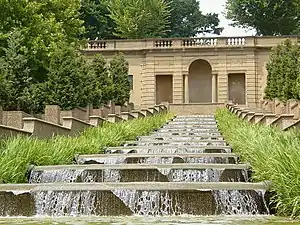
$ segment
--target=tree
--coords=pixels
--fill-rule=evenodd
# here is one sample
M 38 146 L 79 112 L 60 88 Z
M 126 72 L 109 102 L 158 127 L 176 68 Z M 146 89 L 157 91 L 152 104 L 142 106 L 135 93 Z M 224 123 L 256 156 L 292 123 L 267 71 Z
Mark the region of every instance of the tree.
M 84 21 L 84 25 L 86 29 L 84 36 L 85 37 L 90 39 L 93 40 L 97 38 L 100 39 L 116 39 L 117 37 L 113 34 L 115 29 L 116 25 L 112 19 L 110 17 L 110 13 L 109 13 L 107 0 L 84 0 L 83 2 L 82 0 L 82 5 L 80 11 L 80 19 Z
M 272 49 L 272 51 L 270 55 L 270 59 L 267 65 L 268 74 L 267 81 L 267 86 L 265 90 L 265 98 L 271 99 L 278 98 L 283 101 L 290 99 L 299 99 L 299 87 L 298 83 L 300 76 L 300 67 L 299 63 L 300 59 L 300 48 L 297 44 L 293 44 L 290 40 L 286 40 L 285 42 Z
M 27 65 L 28 60 L 27 59 L 28 49 L 22 45 L 24 40 L 20 31 L 14 30 L 8 38 L 7 47 L 2 49 L 5 55 L 0 58 L 0 67 L 1 85 L 4 89 L 1 93 L 2 102 L 4 109 L 9 110 L 18 110 L 25 109 L 28 107 L 27 103 L 23 100 L 24 90 L 30 86 L 31 79 L 30 74 L 30 70 Z
M 102 55 L 98 54 L 97 54 L 93 60 L 92 64 L 92 68 L 94 71 L 94 86 L 93 90 L 94 95 L 93 100 L 93 106 L 97 106 L 96 107 L 100 106 L 100 104 L 104 103 L 108 103 L 111 99 L 113 95 L 113 85 L 112 78 L 109 74 L 109 69 L 108 71 L 107 63 L 105 59 Z
M 170 9 L 167 3 L 163 0 L 110 0 L 109 6 L 110 16 L 116 24 L 115 33 L 113 33 L 121 38 L 131 38 L 133 39 L 142 38 L 161 37 L 165 35 L 168 29 L 170 12 Z
M 209 14 L 203 15 L 200 9 L 199 1 L 195 0 L 166 0 L 170 6 L 171 11 L 170 20 L 170 30 L 166 33 L 165 37 L 193 37 L 200 33 L 210 33 L 219 34 L 222 32 L 223 28 L 218 27 L 219 23 L 219 19 L 217 14 Z
M 45 1 L 31 0 L 2 0 L 0 3 L 0 43 L 2 47 L 7 46 L 7 39 L 9 35 L 14 29 L 18 29 L 24 37 L 23 45 L 28 49 L 28 63 L 33 79 L 38 81 L 42 81 L 46 79 L 47 68 L 49 65 L 49 56 L 53 50 L 53 46 L 59 42 L 63 42 L 69 44 L 75 44 L 79 46 L 82 43 L 77 39 L 84 30 L 83 23 L 79 18 L 80 0 L 49 0 Z M 4 54 L 4 52 L 0 52 L 0 56 Z
M 44 93 L 43 97 L 45 104 L 54 104 L 58 105 L 63 109 L 72 109 L 78 107 L 82 107 L 92 102 L 92 92 L 93 94 L 92 86 L 93 86 L 91 73 L 88 69 L 87 63 L 85 59 L 73 48 L 69 46 L 60 46 L 58 45 L 55 52 L 51 56 L 48 76 L 48 80 L 39 87 Z
M 290 0 L 226 0 L 226 16 L 228 19 L 233 20 L 233 26 L 239 26 L 245 28 L 252 28 L 256 29 L 258 35 L 284 35 L 295 34 L 299 27 L 300 15 L 300 4 L 298 0 L 294 1 Z
M 125 59 L 123 54 L 117 54 L 110 62 L 110 75 L 112 79 L 113 83 L 113 98 L 111 98 L 116 104 L 121 105 L 129 101 L 130 93 L 130 86 L 128 78 L 128 63 Z

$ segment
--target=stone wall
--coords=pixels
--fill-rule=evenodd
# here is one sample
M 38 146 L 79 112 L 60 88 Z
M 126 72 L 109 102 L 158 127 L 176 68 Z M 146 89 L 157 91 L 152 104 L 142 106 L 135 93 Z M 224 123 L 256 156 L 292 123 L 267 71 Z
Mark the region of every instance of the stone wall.
M 78 108 L 67 111 L 62 111 L 58 105 L 47 105 L 45 109 L 45 114 L 41 114 L 37 116 L 30 115 L 20 111 L 3 111 L 0 106 L 0 138 L 4 138 L 18 136 L 32 136 L 40 138 L 50 138 L 56 135 L 62 135 L 75 136 L 80 134 L 84 130 L 89 127 L 100 126 L 105 122 L 120 122 L 124 120 L 128 120 L 153 115 L 150 110 L 142 111 L 133 110 L 133 105 L 131 104 L 120 106 L 115 106 L 113 103 L 108 106 L 103 106 L 97 109 L 94 109 L 90 106 L 83 108 Z M 159 112 L 167 111 L 167 106 L 160 104 L 162 105 L 156 106 Z M 120 116 L 124 113 L 128 116 Z M 115 114 L 115 110 L 117 114 Z
M 227 104 L 227 108 L 241 118 L 255 124 L 262 124 L 268 126 L 276 126 L 285 131 L 293 128 L 300 129 L 300 100 L 288 100 L 287 102 L 283 102 L 278 99 L 274 99 L 272 100 L 261 100 L 258 107 L 256 108 L 251 107 L 247 106 L 243 107 L 229 103 Z
M 189 103 L 191 104 L 170 104 L 169 107 L 170 112 L 174 113 L 178 115 L 214 115 L 216 110 L 219 108 L 225 107 L 226 106 L 222 103 L 212 103 L 204 104 L 193 103 L 195 104 Z
M 268 61 L 271 48 L 279 44 L 287 39 L 297 42 L 299 37 L 293 36 L 275 36 L 269 37 L 261 36 L 255 37 L 210 37 L 188 38 L 128 40 L 106 40 L 90 41 L 87 48 L 83 50 L 84 54 L 89 58 L 93 58 L 95 54 L 100 53 L 104 55 L 107 60 L 111 60 L 114 54 L 118 52 L 123 52 L 129 64 L 129 74 L 133 76 L 133 89 L 131 92 L 130 101 L 134 102 L 138 108 L 149 107 L 159 103 L 159 101 L 169 99 L 169 102 L 175 104 L 194 103 L 193 96 L 197 96 L 196 103 L 222 103 L 239 98 L 248 105 L 255 108 L 263 94 L 266 84 L 267 76 L 266 65 Z M 209 65 L 209 70 L 203 72 L 201 80 L 192 78 L 193 74 L 200 75 L 202 71 L 191 71 L 192 65 L 199 60 L 204 61 Z M 236 75 L 237 79 L 230 80 L 230 75 Z M 199 88 L 204 81 L 208 83 L 203 88 Z M 205 96 L 206 95 L 212 95 L 211 101 Z M 235 88 L 239 83 L 243 83 L 240 88 Z

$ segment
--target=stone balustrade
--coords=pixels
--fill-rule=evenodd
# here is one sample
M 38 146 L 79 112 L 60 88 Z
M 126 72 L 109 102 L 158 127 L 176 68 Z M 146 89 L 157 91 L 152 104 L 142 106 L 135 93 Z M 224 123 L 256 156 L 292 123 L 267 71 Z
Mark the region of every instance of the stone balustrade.
M 149 109 L 137 110 L 133 110 L 134 108 L 133 104 L 121 106 L 110 104 L 94 109 L 90 106 L 83 108 L 78 108 L 67 111 L 62 111 L 58 105 L 48 105 L 45 109 L 45 114 L 41 114 L 38 119 L 32 115 L 27 114 L 21 111 L 3 111 L 0 106 L 0 138 L 4 138 L 18 136 L 31 136 L 41 138 L 52 138 L 53 136 L 60 135 L 76 136 L 86 129 L 90 127 L 102 126 L 104 122 L 110 122 L 115 123 L 136 118 L 141 118 L 147 116 L 151 116 L 160 112 L 165 112 L 169 109 L 162 104 Z
M 233 113 L 243 119 L 255 124 L 262 124 L 268 126 L 276 126 L 282 130 L 286 131 L 292 128 L 300 129 L 300 100 L 288 100 L 287 102 L 283 102 L 278 99 L 269 100 L 265 100 L 261 100 L 258 108 L 254 109 L 241 108 L 231 103 L 227 103 L 227 108 Z
M 276 36 L 269 37 L 249 36 L 247 37 L 210 37 L 188 38 L 178 38 L 170 39 L 172 38 L 149 39 L 143 39 L 121 40 L 93 40 L 89 41 L 87 48 L 83 51 L 115 51 L 130 50 L 165 49 L 174 49 L 197 48 L 222 48 L 251 47 L 272 47 L 283 42 L 286 38 L 290 38 L 294 41 L 298 41 L 298 36 L 282 36 L 274 37 Z

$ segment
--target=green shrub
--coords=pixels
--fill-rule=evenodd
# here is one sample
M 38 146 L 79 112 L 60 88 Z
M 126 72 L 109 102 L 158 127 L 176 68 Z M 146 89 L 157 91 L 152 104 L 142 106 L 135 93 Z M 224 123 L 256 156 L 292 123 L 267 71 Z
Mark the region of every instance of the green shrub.
M 150 132 L 160 127 L 169 120 L 173 116 L 170 114 L 162 114 L 151 117 L 147 117 L 119 123 L 105 123 L 102 127 L 90 128 L 86 130 L 78 137 L 69 137 L 59 136 L 49 140 L 43 140 L 30 137 L 23 137 L 13 138 L 0 142 L 0 182 L 7 183 L 20 183 L 27 182 L 26 171 L 30 165 L 49 165 L 72 164 L 75 154 L 92 154 L 103 153 L 104 147 L 114 146 L 118 146 L 123 142 L 127 140 L 134 140 L 138 136 L 146 135 Z
M 300 135 L 297 131 L 293 130 L 286 132 L 280 131 L 279 128 L 273 127 L 268 127 L 261 125 L 255 125 L 251 124 L 247 121 L 242 120 L 238 118 L 225 109 L 219 109 L 216 113 L 218 124 L 220 130 L 235 152 L 239 154 L 242 158 L 242 160 L 250 163 L 254 171 L 253 179 L 256 181 L 270 180 L 273 184 L 272 190 L 276 193 L 272 198 L 272 202 L 276 204 L 278 214 L 288 216 L 300 216 Z
M 299 93 L 300 89 L 298 82 L 300 78 L 300 69 L 299 65 L 300 53 L 300 48 L 297 44 L 293 44 L 288 38 L 285 42 L 273 48 L 270 55 L 270 59 L 267 65 L 268 76 L 267 79 L 267 85 L 265 91 L 265 98 L 270 99 L 278 98 L 283 101 L 291 99 L 299 99 Z

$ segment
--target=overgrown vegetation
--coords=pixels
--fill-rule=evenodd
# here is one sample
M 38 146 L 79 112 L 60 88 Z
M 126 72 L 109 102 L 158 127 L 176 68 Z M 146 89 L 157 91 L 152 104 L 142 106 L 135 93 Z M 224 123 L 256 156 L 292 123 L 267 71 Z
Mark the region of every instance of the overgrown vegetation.
M 53 165 L 72 164 L 75 154 L 92 154 L 103 153 L 104 147 L 114 146 L 118 146 L 123 142 L 129 140 L 133 140 L 138 136 L 146 135 L 162 126 L 166 122 L 174 116 L 168 113 L 164 113 L 151 117 L 147 117 L 119 123 L 106 123 L 102 126 L 85 130 L 79 137 L 67 137 L 59 136 L 49 140 L 43 140 L 30 137 L 19 137 L 0 141 L 0 182 L 5 183 L 20 183 L 27 182 L 26 171 L 30 165 Z
M 300 67 L 299 63 L 300 55 L 300 47 L 296 43 L 292 43 L 288 38 L 285 42 L 275 47 L 272 51 L 270 55 L 270 59 L 267 65 L 268 74 L 267 81 L 267 86 L 265 90 L 265 98 L 270 99 L 278 98 L 283 101 L 286 101 L 290 99 L 299 99 L 300 93 L 300 87 L 299 83 L 300 79 Z
M 255 125 L 251 124 L 247 121 L 241 120 L 231 113 L 226 109 L 219 109 L 216 113 L 219 129 L 232 147 L 234 152 L 242 156 L 242 160 L 250 163 L 254 172 L 253 177 L 255 181 L 271 180 L 273 184 L 272 190 L 276 193 L 272 198 L 272 202 L 275 203 L 277 211 L 279 215 L 296 217 L 300 216 L 300 135 L 297 131 L 293 130 L 286 132 L 281 131 L 274 127 L 268 127 L 261 125 Z

